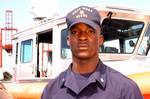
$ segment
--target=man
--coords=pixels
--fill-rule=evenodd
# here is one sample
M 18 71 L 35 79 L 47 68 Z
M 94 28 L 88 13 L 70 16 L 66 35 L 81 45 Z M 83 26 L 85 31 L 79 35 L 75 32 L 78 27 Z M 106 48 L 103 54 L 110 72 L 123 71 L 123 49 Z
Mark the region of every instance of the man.
M 66 20 L 68 28 L 68 35 L 67 42 L 71 49 L 72 53 L 72 62 L 67 70 L 60 74 L 57 78 L 52 81 L 50 81 L 43 91 L 41 98 L 44 99 L 143 99 L 143 98 L 137 85 L 131 80 L 127 78 L 120 73 L 103 64 L 99 58 L 98 51 L 99 53 L 99 48 L 103 43 L 103 37 L 101 34 L 101 29 L 100 22 L 101 18 L 99 15 L 98 11 L 92 8 L 84 6 L 80 6 L 82 7 L 77 8 L 69 13 L 66 18 Z

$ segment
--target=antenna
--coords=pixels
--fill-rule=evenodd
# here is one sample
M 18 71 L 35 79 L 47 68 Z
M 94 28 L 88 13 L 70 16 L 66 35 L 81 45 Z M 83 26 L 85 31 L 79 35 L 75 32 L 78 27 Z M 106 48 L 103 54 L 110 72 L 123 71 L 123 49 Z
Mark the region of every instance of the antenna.
M 6 10 L 5 13 L 5 28 L 1 29 L 5 32 L 1 34 L 3 35 L 2 38 L 3 36 L 2 41 L 2 45 L 4 49 L 8 52 L 12 52 L 12 37 L 13 33 L 16 33 L 17 31 L 17 29 L 14 29 L 13 26 L 13 11 L 11 10 Z

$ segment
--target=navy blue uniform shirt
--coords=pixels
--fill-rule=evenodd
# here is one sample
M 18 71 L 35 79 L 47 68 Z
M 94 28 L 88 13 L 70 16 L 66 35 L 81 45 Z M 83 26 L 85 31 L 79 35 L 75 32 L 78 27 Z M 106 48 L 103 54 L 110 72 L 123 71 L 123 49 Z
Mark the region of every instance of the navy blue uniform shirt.
M 97 66 L 97 67 L 96 71 L 91 74 L 87 79 L 87 81 L 83 81 L 86 83 L 84 84 L 82 84 L 82 88 L 80 84 L 80 88 L 79 86 L 79 82 L 75 75 L 76 74 L 71 71 L 71 65 L 67 70 L 62 73 L 55 79 L 49 82 L 45 88 L 42 94 L 41 99 L 143 99 L 143 97 L 138 87 L 135 82 L 134 82 L 130 79 L 126 77 L 120 73 L 105 65 L 100 61 Z

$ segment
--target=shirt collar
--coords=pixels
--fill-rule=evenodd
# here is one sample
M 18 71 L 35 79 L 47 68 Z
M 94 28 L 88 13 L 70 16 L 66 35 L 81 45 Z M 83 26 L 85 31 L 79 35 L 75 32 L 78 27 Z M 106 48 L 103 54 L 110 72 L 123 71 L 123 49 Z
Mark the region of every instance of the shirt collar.
M 72 71 L 71 72 L 71 68 L 69 68 L 67 72 L 65 80 L 64 85 L 65 86 L 73 91 L 77 94 L 79 91 L 79 89 L 76 82 L 75 83 L 76 80 L 74 75 Z M 71 67 L 71 66 L 70 65 L 70 67 Z
M 100 60 L 99 63 L 98 63 L 96 71 L 92 74 L 90 78 L 92 78 L 93 80 L 93 78 L 97 81 L 102 85 L 102 86 L 104 90 L 106 86 L 107 76 L 106 67 Z
M 107 81 L 106 77 L 107 79 L 106 67 L 100 60 L 97 65 L 96 71 L 91 74 L 89 78 L 88 84 L 98 81 L 96 82 L 99 82 L 103 89 L 105 89 L 106 85 L 106 79 Z M 69 67 L 69 69 L 64 73 L 64 77 L 62 79 L 63 84 L 62 82 L 61 84 L 61 88 L 64 86 L 72 90 L 76 93 L 80 92 L 79 91 L 78 87 L 77 89 L 77 84 L 73 82 L 77 81 L 76 80 L 72 71 L 71 72 L 71 67 L 72 63 Z

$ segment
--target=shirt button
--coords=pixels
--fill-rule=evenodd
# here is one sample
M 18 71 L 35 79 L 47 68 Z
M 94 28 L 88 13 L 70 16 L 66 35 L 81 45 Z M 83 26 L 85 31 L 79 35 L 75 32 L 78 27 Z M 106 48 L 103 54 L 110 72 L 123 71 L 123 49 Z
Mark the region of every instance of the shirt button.
M 104 79 L 102 78 L 99 79 L 101 80 L 99 81 L 104 82 Z

